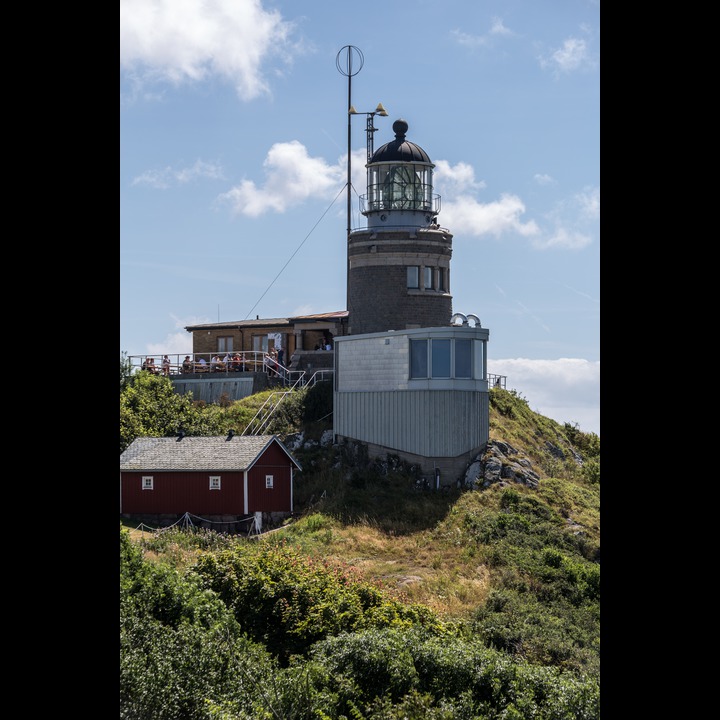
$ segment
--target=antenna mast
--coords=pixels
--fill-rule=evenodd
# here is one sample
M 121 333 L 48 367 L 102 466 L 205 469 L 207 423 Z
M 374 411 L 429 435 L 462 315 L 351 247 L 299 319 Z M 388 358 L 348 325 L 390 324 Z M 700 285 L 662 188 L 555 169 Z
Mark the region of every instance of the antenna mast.
M 348 78 L 347 129 L 347 180 L 346 184 L 347 192 L 347 226 L 346 249 L 347 258 L 346 269 L 346 309 L 349 309 L 349 238 L 351 230 L 351 189 L 352 185 L 351 178 L 351 115 L 350 111 L 352 107 L 351 94 L 351 80 L 354 75 L 358 74 L 364 64 L 364 56 L 360 49 L 352 45 L 348 45 L 341 48 L 336 57 L 336 66 L 339 72 Z M 357 56 L 359 62 L 357 69 L 353 71 L 353 55 Z M 344 51 L 344 59 L 340 58 Z

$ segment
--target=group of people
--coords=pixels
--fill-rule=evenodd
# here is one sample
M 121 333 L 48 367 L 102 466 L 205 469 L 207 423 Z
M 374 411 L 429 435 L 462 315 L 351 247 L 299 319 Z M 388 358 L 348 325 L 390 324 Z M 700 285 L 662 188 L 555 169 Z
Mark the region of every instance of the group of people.
M 171 372 L 171 363 L 168 355 L 167 354 L 163 356 L 161 363 L 161 368 L 159 368 L 155 365 L 155 361 L 153 357 L 147 357 L 143 362 L 141 368 L 153 374 L 157 374 L 161 371 L 164 376 L 169 376 Z
M 322 350 L 331 350 L 332 348 L 330 341 L 324 338 L 319 340 L 314 349 L 315 351 Z
M 264 364 L 265 372 L 269 375 L 276 375 L 284 378 L 286 374 L 286 369 L 283 364 L 284 360 L 284 350 L 280 348 L 276 350 L 273 346 L 264 356 Z
M 158 369 L 155 365 L 154 358 L 148 357 L 143 361 L 141 369 L 149 372 L 153 374 L 158 374 Z
M 234 354 L 226 353 L 221 359 L 220 354 L 213 355 L 209 363 L 202 356 L 195 362 L 190 355 L 186 355 L 180 367 L 180 373 L 185 374 L 200 372 L 224 372 L 229 371 L 244 372 L 253 365 L 252 361 L 248 362 L 243 352 L 235 352 Z M 278 349 L 272 348 L 264 355 L 264 369 L 266 373 L 280 372 L 283 367 L 284 352 L 282 348 Z M 155 364 L 154 357 L 147 357 L 142 364 L 142 369 L 154 374 L 161 372 L 166 376 L 171 375 L 171 363 L 168 355 L 164 355 L 159 369 Z
M 236 352 L 233 354 L 227 353 L 221 358 L 219 354 L 213 355 L 209 363 L 202 357 L 195 361 L 191 360 L 190 356 L 186 355 L 181 367 L 181 372 L 184 374 L 196 372 L 222 372 L 229 371 L 244 372 L 246 369 L 246 361 L 243 353 Z

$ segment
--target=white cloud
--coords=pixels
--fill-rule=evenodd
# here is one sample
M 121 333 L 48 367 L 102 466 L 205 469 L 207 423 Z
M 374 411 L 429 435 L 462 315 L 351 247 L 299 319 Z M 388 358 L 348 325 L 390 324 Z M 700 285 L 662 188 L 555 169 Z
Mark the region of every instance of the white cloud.
M 550 176 L 546 174 L 541 174 L 537 173 L 533 176 L 537 184 L 543 186 L 553 184 L 555 183 L 554 179 Z
M 260 188 L 251 180 L 244 180 L 237 186 L 220 196 L 219 200 L 230 204 L 234 213 L 257 217 L 269 211 L 283 213 L 289 208 L 299 204 L 309 197 L 322 197 L 335 194 L 342 188 L 346 178 L 345 171 L 339 164 L 334 166 L 329 165 L 321 158 L 310 158 L 306 149 L 298 140 L 285 143 L 277 143 L 272 146 L 264 162 L 266 179 Z
M 288 56 L 290 51 L 289 39 L 294 25 L 283 20 L 279 11 L 266 11 L 259 0 L 120 0 L 120 64 L 136 87 L 155 82 L 167 82 L 175 85 L 203 80 L 211 76 L 217 76 L 233 84 L 239 97 L 248 101 L 269 91 L 261 69 L 271 56 Z
M 552 210 L 546 214 L 545 219 L 552 224 L 554 229 L 550 232 L 539 234 L 531 239 L 533 247 L 540 250 L 553 249 L 564 249 L 575 250 L 583 248 L 591 244 L 593 239 L 591 229 L 595 231 L 594 225 L 588 226 L 599 218 L 600 204 L 600 189 L 596 187 L 588 187 L 570 197 L 556 203 Z
M 579 204 L 581 213 L 586 217 L 590 219 L 597 219 L 600 215 L 600 188 L 595 187 L 593 188 L 588 188 L 575 196 L 575 200 Z
M 192 334 L 185 330 L 185 327 L 213 322 L 212 320 L 204 316 L 192 316 L 181 318 L 171 314 L 170 318 L 177 331 L 168 333 L 163 341 L 159 343 L 149 343 L 147 346 L 147 355 L 154 355 L 169 354 L 172 360 L 174 354 L 183 355 L 193 353 L 193 341 Z
M 473 167 L 466 163 L 460 162 L 453 166 L 447 161 L 438 159 L 435 163 L 435 168 L 433 172 L 433 181 L 436 187 L 443 186 L 443 190 L 449 190 L 450 194 L 454 194 L 468 190 L 480 190 L 486 187 L 485 181 L 476 181 Z
M 170 186 L 170 182 L 173 176 L 173 170 L 169 166 L 161 170 L 149 170 L 134 178 L 131 185 L 146 185 L 158 189 L 165 189 Z
M 501 35 L 508 36 L 513 35 L 513 32 L 504 26 L 502 18 L 497 17 L 493 17 L 492 22 L 490 33 L 492 35 Z
M 192 334 L 182 330 L 181 332 L 169 333 L 161 343 L 152 343 L 148 344 L 147 355 L 156 355 L 167 354 L 171 356 L 175 354 L 192 354 L 193 350 Z
M 483 36 L 471 35 L 456 29 L 450 32 L 456 39 L 458 44 L 467 47 L 475 47 L 484 46 L 489 44 L 489 40 L 487 36 Z
M 453 228 L 453 234 L 479 235 L 490 234 L 497 237 L 510 232 L 526 237 L 536 236 L 540 231 L 537 223 L 533 220 L 523 223 L 519 218 L 525 211 L 525 206 L 518 196 L 507 194 L 502 194 L 500 200 L 484 204 L 469 196 L 458 196 L 456 201 L 442 204 L 443 224 Z
M 502 36 L 506 37 L 515 35 L 512 31 L 504 26 L 502 18 L 497 17 L 493 17 L 490 30 L 485 35 L 473 35 L 457 29 L 451 32 L 459 45 L 472 48 L 486 46 L 491 46 L 493 38 Z
M 531 410 L 561 423 L 577 423 L 581 431 L 600 434 L 600 362 L 576 358 L 562 358 L 554 360 L 535 360 L 520 358 L 488 360 L 488 373 L 507 376 L 507 390 L 514 390 L 527 401 Z
M 551 51 L 549 55 L 539 59 L 541 67 L 552 69 L 556 75 L 562 74 L 566 74 L 579 69 L 586 65 L 593 66 L 594 64 L 590 58 L 587 44 L 585 40 L 571 37 L 565 40 L 560 48 Z
M 454 200 L 443 204 L 442 212 L 443 224 L 453 228 L 453 233 L 474 236 L 491 235 L 496 237 L 516 235 L 529 239 L 535 249 L 579 249 L 591 243 L 592 236 L 562 219 L 568 208 L 585 215 L 599 204 L 599 190 L 590 188 L 559 204 L 547 218 L 555 228 L 550 232 L 543 231 L 535 220 L 521 220 L 527 206 L 516 194 L 502 194 L 498 200 L 482 204 L 473 195 L 486 187 L 485 182 L 476 180 L 473 166 L 463 162 L 452 165 L 446 160 L 436 160 L 434 176 L 435 189 L 442 195 L 446 190 Z M 283 213 L 311 198 L 333 199 L 343 188 L 346 180 L 347 156 L 340 157 L 336 164 L 330 164 L 322 158 L 310 157 L 304 144 L 294 141 L 273 144 L 263 163 L 265 178 L 261 183 L 246 179 L 218 197 L 218 202 L 228 204 L 234 214 L 257 217 L 270 212 Z M 352 152 L 352 180 L 355 188 L 365 188 L 366 150 L 359 149 Z M 159 178 L 152 176 L 142 179 L 146 182 L 166 180 L 166 174 L 159 174 Z
M 165 189 L 174 184 L 183 184 L 198 178 L 223 179 L 223 172 L 221 166 L 197 160 L 193 166 L 176 170 L 170 167 L 159 170 L 149 170 L 133 179 L 132 185 L 146 185 L 159 189 Z
M 540 250 L 551 249 L 568 249 L 573 250 L 580 249 L 587 246 L 592 243 L 592 238 L 588 235 L 568 229 L 564 227 L 557 227 L 552 234 L 536 237 L 531 239 L 533 247 Z
M 221 166 L 204 162 L 198 159 L 192 167 L 183 169 L 177 172 L 176 177 L 180 183 L 185 183 L 198 178 L 223 179 L 223 174 Z

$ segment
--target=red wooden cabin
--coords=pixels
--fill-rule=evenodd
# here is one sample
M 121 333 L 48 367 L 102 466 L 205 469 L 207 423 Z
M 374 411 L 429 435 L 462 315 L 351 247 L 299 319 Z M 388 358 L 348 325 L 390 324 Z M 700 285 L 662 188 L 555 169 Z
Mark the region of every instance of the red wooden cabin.
M 190 437 L 136 438 L 120 456 L 120 516 L 181 516 L 187 513 L 203 517 L 232 516 L 239 518 L 257 513 L 290 514 L 293 510 L 293 472 L 302 468 L 276 435 L 241 436 L 231 433 L 226 437 Z

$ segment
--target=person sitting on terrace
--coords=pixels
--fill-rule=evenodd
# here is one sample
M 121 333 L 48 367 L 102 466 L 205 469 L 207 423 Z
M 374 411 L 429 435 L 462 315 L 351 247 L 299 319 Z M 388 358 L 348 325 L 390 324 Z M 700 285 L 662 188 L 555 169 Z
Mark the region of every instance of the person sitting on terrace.
M 196 371 L 199 372 L 207 372 L 208 368 L 207 367 L 207 362 L 202 356 L 196 364 Z
M 145 369 L 153 374 L 157 374 L 158 371 L 156 367 L 154 362 L 154 358 L 148 357 L 144 364 L 144 369 Z
M 220 360 L 219 355 L 214 355 L 211 360 L 211 371 L 216 372 L 225 371 L 225 364 Z
M 186 355 L 181 367 L 181 372 L 184 374 L 192 373 L 192 363 L 189 355 Z
M 238 372 L 244 371 L 244 361 L 240 354 L 236 351 L 233 356 L 231 362 L 231 370 Z
M 163 356 L 162 363 L 162 373 L 165 377 L 170 375 L 170 369 L 171 365 L 170 360 L 167 354 Z

